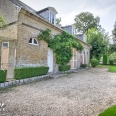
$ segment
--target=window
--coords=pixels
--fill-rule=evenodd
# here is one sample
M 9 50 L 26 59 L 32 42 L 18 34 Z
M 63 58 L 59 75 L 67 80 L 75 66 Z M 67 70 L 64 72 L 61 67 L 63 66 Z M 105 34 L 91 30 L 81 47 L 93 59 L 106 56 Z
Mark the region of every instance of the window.
M 53 24 L 54 24 L 54 18 L 55 20 L 54 14 L 50 12 L 50 21 L 49 22 Z
M 2 45 L 3 48 L 8 48 L 9 46 L 9 42 L 3 42 Z
M 36 39 L 32 38 L 31 39 L 30 37 L 29 44 L 38 45 L 38 43 Z

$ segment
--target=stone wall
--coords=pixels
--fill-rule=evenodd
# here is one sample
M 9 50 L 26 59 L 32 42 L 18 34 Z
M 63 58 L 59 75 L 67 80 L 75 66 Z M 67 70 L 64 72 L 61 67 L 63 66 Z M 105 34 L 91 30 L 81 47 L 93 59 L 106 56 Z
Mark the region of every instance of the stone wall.
M 51 29 L 52 32 L 50 33 L 53 35 L 59 34 L 61 30 L 57 30 L 54 28 L 53 28 L 50 26 L 45 22 L 41 20 L 35 18 L 31 16 L 24 11 L 22 10 L 19 15 L 19 18 L 18 33 L 17 50 L 16 55 L 17 53 L 16 58 L 16 67 L 34 66 L 40 66 L 42 65 L 47 66 L 48 48 L 48 46 L 46 42 L 41 40 L 38 40 L 39 45 L 38 46 L 34 45 L 30 45 L 29 43 L 29 39 L 32 38 L 38 39 L 37 38 L 37 37 L 41 31 L 42 30 L 44 30 L 48 28 Z M 54 68 L 53 66 L 54 72 L 57 72 L 58 70 L 58 65 L 56 64 L 55 55 L 54 53 Z
M 19 20 L 20 22 L 28 25 L 41 30 L 45 30 L 49 28 L 52 32 L 50 33 L 53 35 L 54 35 L 58 34 L 62 32 L 63 31 L 59 29 L 51 24 L 50 24 L 42 19 L 38 16 L 38 17 L 28 13 L 29 12 L 27 12 L 23 10 L 21 10 L 19 16 Z
M 9 26 L 2 30 L 0 30 L 0 36 L 7 37 L 5 38 L 10 38 L 11 40 L 16 39 L 17 39 L 17 24 L 13 24 Z
M 18 38 L 16 50 L 16 67 L 33 66 L 40 66 L 42 65 L 47 66 L 47 58 L 48 46 L 46 42 L 41 40 L 37 40 L 39 39 L 37 37 L 40 32 L 39 30 L 34 29 L 30 27 L 28 27 L 24 25 L 20 24 L 18 27 Z M 34 38 L 38 41 L 38 45 L 33 45 L 29 44 L 29 42 L 30 38 Z
M 14 5 L 11 1 L 7 0 L 0 0 L 0 14 L 3 15 L 8 24 L 14 22 L 18 21 L 18 13 L 20 9 L 18 9 L 20 8 L 15 6 L 17 5 Z

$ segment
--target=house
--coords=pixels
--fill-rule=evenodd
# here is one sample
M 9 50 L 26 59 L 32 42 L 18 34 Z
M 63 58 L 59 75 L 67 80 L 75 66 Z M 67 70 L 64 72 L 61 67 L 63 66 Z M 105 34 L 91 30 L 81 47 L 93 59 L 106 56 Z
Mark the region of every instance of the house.
M 1 63 L 0 68 L 3 69 L 7 69 L 7 78 L 13 78 L 14 73 L 14 69 L 18 67 L 26 67 L 45 66 L 49 66 L 49 72 L 58 72 L 58 66 L 59 66 L 56 62 L 55 53 L 53 53 L 53 50 L 49 48 L 46 42 L 42 40 L 38 40 L 37 37 L 42 30 L 50 29 L 53 36 L 63 32 L 64 30 L 56 26 L 56 17 L 57 11 L 52 7 L 48 7 L 40 11 L 36 11 L 22 2 L 18 0 L 0 0 L 0 14 L 4 16 L 5 20 L 8 22 L 8 26 L 6 29 L 0 30 L 0 57 Z M 73 56 L 70 62 L 72 70 L 80 67 L 80 62 L 83 63 L 89 64 L 90 47 L 91 46 L 84 42 L 85 41 L 80 40 L 77 38 L 79 42 L 83 45 L 84 49 L 81 54 L 80 52 L 73 49 Z M 83 54 L 83 58 L 81 60 L 80 55 Z
M 76 30 L 75 25 L 68 25 L 61 28 L 66 31 L 72 35 L 75 35 L 76 34 Z
M 80 53 L 78 51 L 74 53 L 73 51 L 73 56 L 70 62 L 71 66 L 72 69 L 77 68 L 79 68 L 81 64 L 88 64 L 89 62 L 89 49 L 91 48 L 87 49 L 85 45 L 83 52 L 82 50 Z M 74 24 L 72 25 L 63 26 L 62 29 L 68 32 L 68 33 L 77 37 L 77 39 L 81 41 L 81 45 L 84 41 L 83 47 L 86 42 L 87 45 L 86 40 L 86 35 L 84 34 L 77 34 L 76 28 Z M 75 60 L 77 61 L 73 60 L 74 59 L 74 55 L 75 57 L 77 54 L 77 60 Z M 72 61 L 73 61 L 73 65 L 72 66 Z

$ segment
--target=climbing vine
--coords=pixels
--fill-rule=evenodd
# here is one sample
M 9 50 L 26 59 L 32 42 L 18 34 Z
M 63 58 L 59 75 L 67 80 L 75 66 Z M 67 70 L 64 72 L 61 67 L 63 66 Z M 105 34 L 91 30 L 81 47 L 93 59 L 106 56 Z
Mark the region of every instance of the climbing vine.
M 83 47 L 79 41 L 74 39 L 76 38 L 75 37 L 66 32 L 61 32 L 63 33 L 56 35 L 53 39 L 50 33 L 52 32 L 48 29 L 46 30 L 41 32 L 41 33 L 38 37 L 38 38 L 47 42 L 49 47 L 56 53 L 56 63 L 59 64 L 64 65 L 70 62 L 70 61 L 72 57 L 72 48 L 75 48 L 77 50 L 82 50 L 83 48 Z

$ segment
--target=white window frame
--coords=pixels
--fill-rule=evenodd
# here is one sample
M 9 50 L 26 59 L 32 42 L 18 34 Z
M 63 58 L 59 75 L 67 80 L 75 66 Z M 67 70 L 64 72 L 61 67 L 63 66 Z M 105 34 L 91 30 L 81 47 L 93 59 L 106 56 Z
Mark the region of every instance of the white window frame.
M 32 39 L 32 43 L 28 43 L 31 45 L 38 45 L 38 42 L 35 38 L 30 38 L 29 40 L 30 42 L 30 39 Z M 37 44 L 34 43 L 34 40 L 36 40 Z

